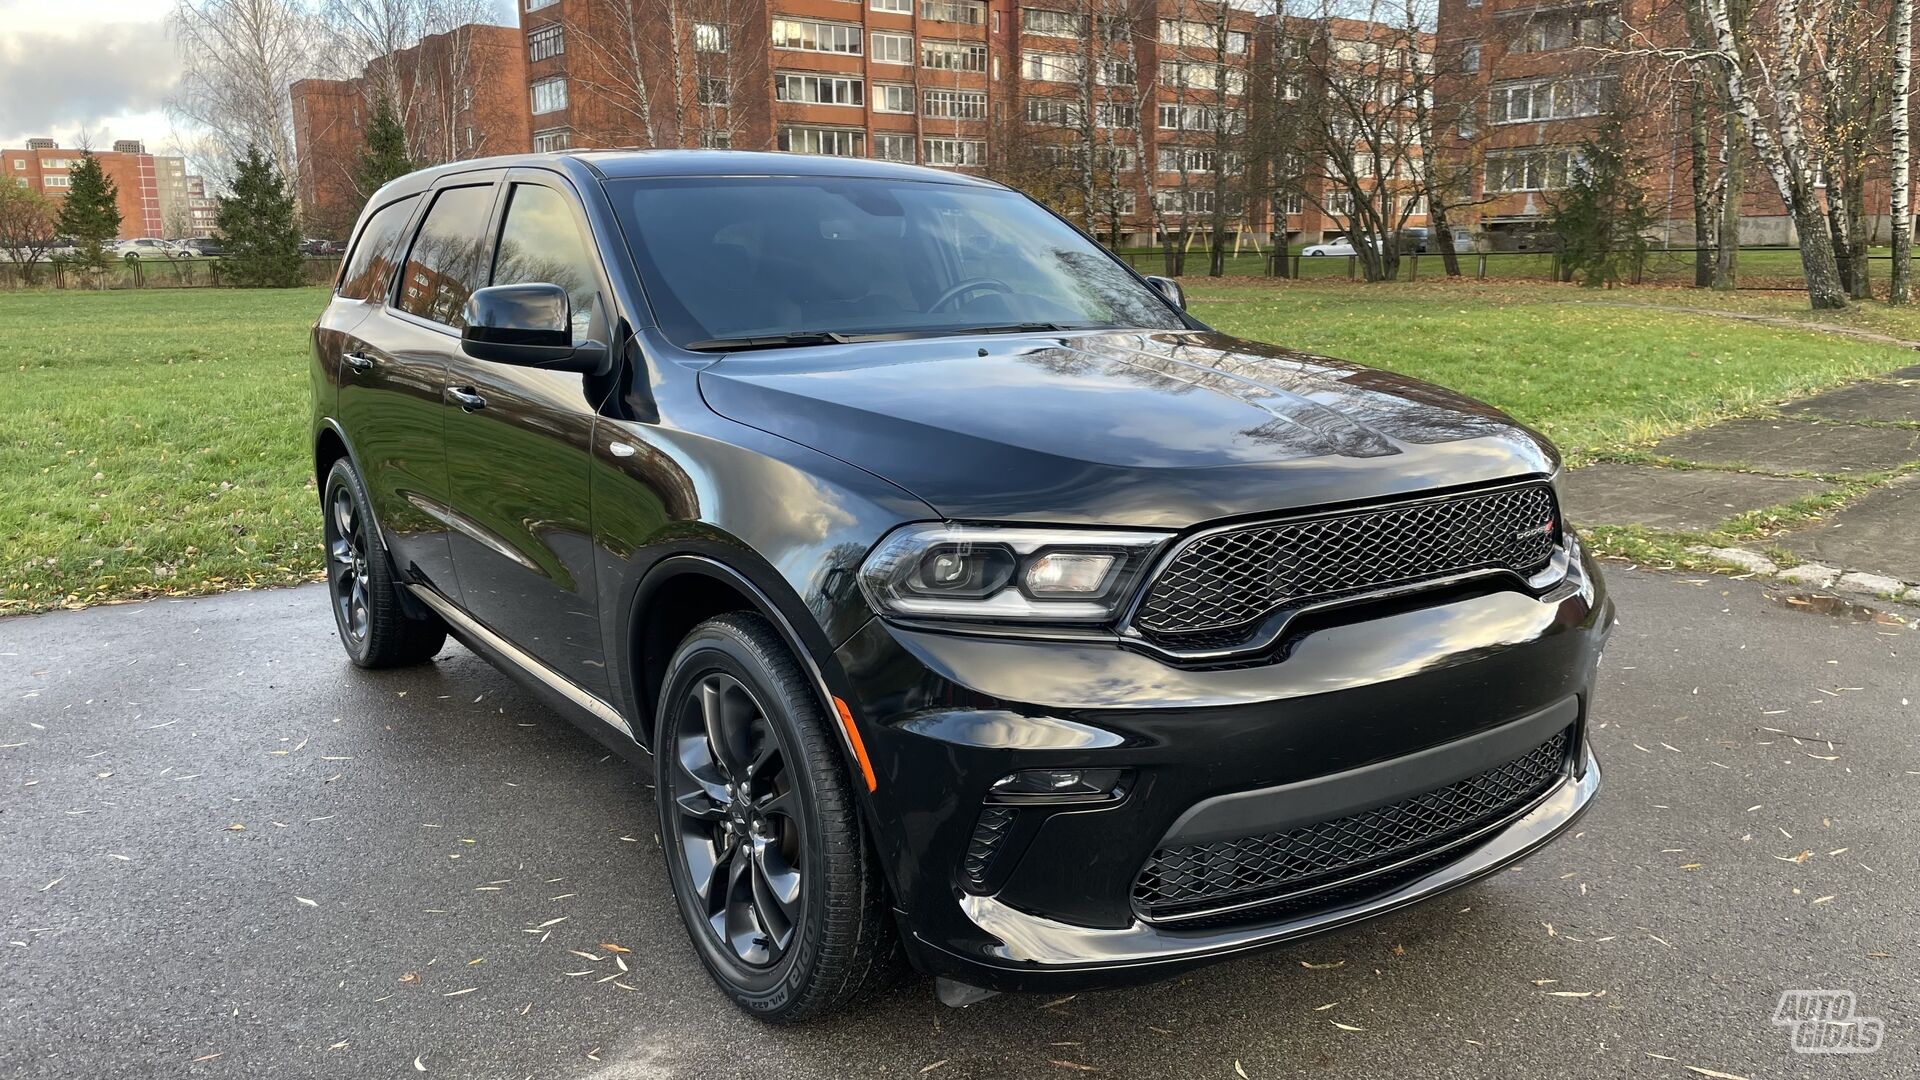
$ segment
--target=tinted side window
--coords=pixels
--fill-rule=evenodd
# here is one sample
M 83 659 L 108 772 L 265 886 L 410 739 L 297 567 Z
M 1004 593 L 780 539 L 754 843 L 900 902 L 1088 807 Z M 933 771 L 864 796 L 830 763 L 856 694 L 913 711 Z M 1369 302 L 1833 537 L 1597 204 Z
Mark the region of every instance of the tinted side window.
M 512 189 L 493 270 L 492 284 L 551 283 L 565 288 L 571 301 L 573 340 L 577 345 L 587 340 L 593 314 L 599 302 L 599 282 L 591 250 L 573 218 L 568 200 L 556 190 L 538 185 L 519 184 Z
M 418 201 L 417 194 L 391 203 L 375 212 L 364 227 L 343 275 L 338 295 L 349 299 L 364 300 L 378 297 L 383 294 L 397 260 L 399 238 Z
M 464 307 L 469 294 L 481 285 L 480 277 L 484 270 L 485 231 L 493 195 L 492 185 L 444 189 L 436 196 L 415 239 L 403 271 L 404 277 L 398 305 L 401 310 L 457 329 L 464 327 Z

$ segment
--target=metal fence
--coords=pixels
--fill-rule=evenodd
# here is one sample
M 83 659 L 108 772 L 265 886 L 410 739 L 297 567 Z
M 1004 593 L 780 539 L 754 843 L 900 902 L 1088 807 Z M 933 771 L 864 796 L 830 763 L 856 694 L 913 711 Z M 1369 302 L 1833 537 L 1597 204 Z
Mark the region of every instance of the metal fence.
M 0 262 L 0 290 L 31 288 L 106 290 L 153 288 L 197 288 L 218 287 L 228 284 L 222 277 L 223 260 L 216 258 L 156 259 L 121 259 L 100 272 L 75 271 L 43 260 L 29 269 L 18 264 Z M 303 257 L 302 264 L 305 281 L 310 284 L 328 284 L 336 277 L 340 260 L 337 256 Z
M 1363 280 L 1365 271 L 1358 256 L 1245 251 L 1223 255 L 1223 276 L 1289 277 L 1310 280 Z M 1567 277 L 1558 251 L 1472 252 L 1456 255 L 1462 277 L 1498 281 L 1562 281 Z M 1805 290 L 1805 277 L 1797 247 L 1753 247 L 1740 249 L 1736 282 L 1741 290 Z M 1142 274 L 1196 277 L 1210 274 L 1210 251 L 1200 247 L 1183 253 L 1154 248 L 1118 249 L 1114 253 Z M 1628 275 L 1627 285 L 1693 286 L 1696 248 L 1653 248 L 1643 265 Z M 1444 257 L 1441 253 L 1401 254 L 1398 280 L 1412 281 L 1444 275 Z M 1885 296 L 1891 276 L 1891 254 L 1869 254 L 1866 275 L 1877 296 Z

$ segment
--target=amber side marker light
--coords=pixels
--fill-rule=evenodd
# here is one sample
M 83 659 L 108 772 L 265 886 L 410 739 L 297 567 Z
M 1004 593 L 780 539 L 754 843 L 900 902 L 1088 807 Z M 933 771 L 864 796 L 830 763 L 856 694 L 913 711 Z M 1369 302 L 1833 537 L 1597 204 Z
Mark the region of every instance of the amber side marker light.
M 877 790 L 877 779 L 860 734 L 853 720 L 848 706 L 840 697 L 834 696 L 833 701 L 842 727 L 846 734 L 862 772 L 867 787 L 870 792 Z

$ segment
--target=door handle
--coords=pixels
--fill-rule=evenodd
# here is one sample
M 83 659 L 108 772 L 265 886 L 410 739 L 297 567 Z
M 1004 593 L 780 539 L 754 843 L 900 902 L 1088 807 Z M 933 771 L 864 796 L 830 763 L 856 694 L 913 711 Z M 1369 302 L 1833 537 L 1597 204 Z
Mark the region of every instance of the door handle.
M 374 360 L 360 351 L 345 353 L 342 358 L 349 368 L 360 373 L 371 371 L 375 365 Z
M 467 412 L 473 412 L 487 407 L 485 398 L 470 388 L 462 387 L 447 387 L 446 395 Z

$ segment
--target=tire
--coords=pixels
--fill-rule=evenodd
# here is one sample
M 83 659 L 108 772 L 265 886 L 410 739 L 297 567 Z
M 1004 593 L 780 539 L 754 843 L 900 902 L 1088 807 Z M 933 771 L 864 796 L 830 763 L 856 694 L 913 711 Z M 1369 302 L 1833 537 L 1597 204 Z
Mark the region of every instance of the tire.
M 755 614 L 734 613 L 703 621 L 681 642 L 666 671 L 653 746 L 661 836 L 673 892 L 696 953 L 719 987 L 744 1011 L 767 1022 L 792 1023 L 841 1007 L 894 981 L 903 965 L 883 882 L 863 826 L 842 752 L 807 678 L 772 626 Z
M 437 654 L 445 643 L 447 628 L 439 618 L 415 619 L 403 609 L 388 559 L 377 540 L 374 521 L 362 481 L 348 459 L 343 457 L 330 468 L 322 497 L 329 601 L 341 641 L 354 665 L 372 670 L 424 662 Z

